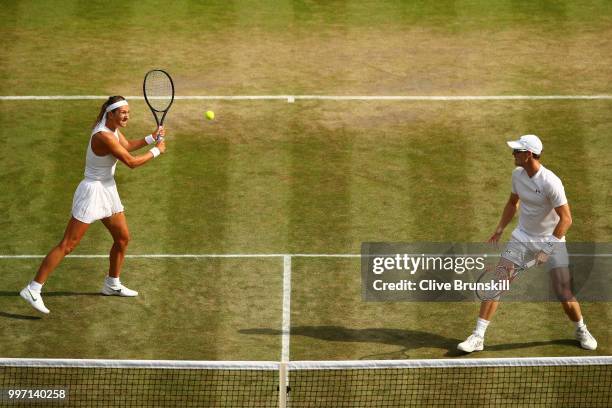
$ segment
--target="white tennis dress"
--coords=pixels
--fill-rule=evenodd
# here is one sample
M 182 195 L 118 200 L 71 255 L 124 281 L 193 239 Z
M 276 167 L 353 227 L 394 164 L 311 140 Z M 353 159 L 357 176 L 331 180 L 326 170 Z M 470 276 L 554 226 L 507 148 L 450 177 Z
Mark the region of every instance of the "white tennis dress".
M 106 218 L 116 213 L 124 212 L 124 208 L 120 199 L 114 178 L 115 169 L 118 160 L 111 154 L 103 156 L 98 156 L 92 151 L 91 143 L 93 135 L 101 131 L 106 131 L 114 134 L 119 141 L 119 135 L 118 130 L 112 131 L 106 127 L 103 123 L 99 123 L 92 131 L 89 141 L 86 154 L 85 177 L 78 186 L 74 195 L 72 209 L 72 216 L 79 221 L 90 224 L 97 220 Z

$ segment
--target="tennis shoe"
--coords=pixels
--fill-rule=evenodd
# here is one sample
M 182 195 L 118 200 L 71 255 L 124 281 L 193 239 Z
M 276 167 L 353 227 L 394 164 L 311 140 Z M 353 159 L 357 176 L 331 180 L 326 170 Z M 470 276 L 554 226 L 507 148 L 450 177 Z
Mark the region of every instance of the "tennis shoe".
M 27 302 L 36 310 L 45 314 L 49 314 L 51 312 L 45 306 L 40 292 L 32 291 L 27 286 L 20 291 L 20 296 Z
M 484 347 L 484 338 L 476 334 L 472 334 L 463 342 L 458 344 L 457 348 L 463 352 L 470 353 L 476 351 L 482 351 Z
M 112 296 L 133 297 L 138 296 L 138 292 L 130 289 L 126 287 L 120 283 L 117 285 L 110 285 L 105 283 L 101 291 L 102 294 L 108 296 Z
M 586 326 L 576 329 L 576 339 L 580 342 L 580 346 L 584 349 L 591 350 L 595 350 L 597 347 L 597 342 L 595 338 L 591 335 Z

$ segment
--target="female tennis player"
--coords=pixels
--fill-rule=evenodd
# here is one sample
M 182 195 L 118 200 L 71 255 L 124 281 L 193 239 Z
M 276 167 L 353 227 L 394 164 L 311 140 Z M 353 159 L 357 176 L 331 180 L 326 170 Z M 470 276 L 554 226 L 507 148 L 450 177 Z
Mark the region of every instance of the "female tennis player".
M 588 350 L 595 350 L 598 343 L 588 330 L 583 318 L 580 306 L 571 290 L 569 267 L 569 258 L 565 244 L 565 235 L 572 223 L 572 217 L 562 182 L 555 174 L 540 163 L 540 158 L 543 148 L 542 142 L 536 135 L 523 135 L 519 140 L 506 142 L 512 150 L 516 167 L 512 174 L 512 189 L 510 197 L 504 208 L 501 219 L 489 242 L 495 243 L 499 241 L 504 230 L 514 216 L 520 203 L 519 224 L 512 233 L 511 238 L 501 256 L 499 265 L 510 271 L 532 259 L 536 259 L 538 264 L 546 264 L 565 313 L 575 326 L 575 335 L 581 347 Z M 469 353 L 483 350 L 485 331 L 499 304 L 499 300 L 482 301 L 475 329 L 468 338 L 457 346 L 459 350 Z
M 92 223 L 100 219 L 110 233 L 114 241 L 109 254 L 110 268 L 101 291 L 105 295 L 126 296 L 130 297 L 137 296 L 138 292 L 127 288 L 120 281 L 121 270 L 130 237 L 123 206 L 119 197 L 114 176 L 117 161 L 121 161 L 131 169 L 141 166 L 165 152 L 166 147 L 163 139 L 157 140 L 159 136 L 165 136 L 165 131 L 162 126 L 143 139 L 128 141 L 118 128 L 126 128 L 129 118 L 129 105 L 123 96 L 111 96 L 102 106 L 90 136 L 86 154 L 85 177 L 78 186 L 74 195 L 72 207 L 72 216 L 67 226 L 62 240 L 46 256 L 33 280 L 20 292 L 20 296 L 38 311 L 48 314 L 49 310 L 45 307 L 41 294 L 42 287 L 52 272 L 66 256 L 74 250 Z M 133 156 L 130 152 L 151 144 L 157 144 L 143 155 Z

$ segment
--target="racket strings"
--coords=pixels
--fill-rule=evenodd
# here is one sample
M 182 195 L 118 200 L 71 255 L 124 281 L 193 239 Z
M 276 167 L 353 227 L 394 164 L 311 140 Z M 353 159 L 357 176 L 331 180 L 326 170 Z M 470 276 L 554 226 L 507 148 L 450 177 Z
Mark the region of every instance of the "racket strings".
M 173 88 L 171 80 L 164 72 L 158 71 L 152 71 L 147 76 L 145 80 L 144 89 L 147 98 L 152 108 L 158 111 L 163 111 L 169 108 L 172 101 L 173 93 Z
M 491 286 L 487 288 L 478 288 L 476 291 L 478 297 L 482 300 L 499 300 L 503 291 L 498 288 L 500 287 L 494 287 L 500 285 L 505 281 L 512 281 L 514 276 L 514 270 L 503 265 L 495 265 L 497 266 L 487 268 L 488 271 L 478 281 Z
M 503 265 L 498 265 L 495 269 L 495 275 L 498 280 L 512 280 L 514 269 Z

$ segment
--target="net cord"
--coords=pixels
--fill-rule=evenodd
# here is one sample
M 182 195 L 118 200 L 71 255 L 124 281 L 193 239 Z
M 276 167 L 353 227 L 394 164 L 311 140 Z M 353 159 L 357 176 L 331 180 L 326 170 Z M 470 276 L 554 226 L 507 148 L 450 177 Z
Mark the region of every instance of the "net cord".
M 336 361 L 293 361 L 288 364 L 288 370 L 314 370 L 337 369 L 363 369 L 406 368 L 439 368 L 462 367 L 507 367 L 546 366 L 601 365 L 612 365 L 612 356 L 597 356 L 595 357 L 546 357 L 524 358 L 489 358 L 467 359 L 436 359 L 392 360 L 358 360 Z
M 178 360 L 122 360 L 100 359 L 38 359 L 16 358 L 0 358 L 0 367 L 62 367 L 85 368 L 134 368 L 185 369 L 229 370 L 254 370 L 279 371 L 279 363 L 271 361 L 200 361 Z
M 361 369 L 396 368 L 431 368 L 464 367 L 560 366 L 587 365 L 612 365 L 612 356 L 596 356 L 592 357 L 552 357 L 453 359 L 375 360 L 318 361 L 293 361 L 284 363 L 289 370 Z M 231 370 L 280 370 L 281 362 L 273 361 L 201 361 L 179 360 L 122 360 L 100 359 L 54 359 L 0 358 L 0 367 L 60 367 L 93 368 L 151 368 L 174 369 L 208 369 Z

